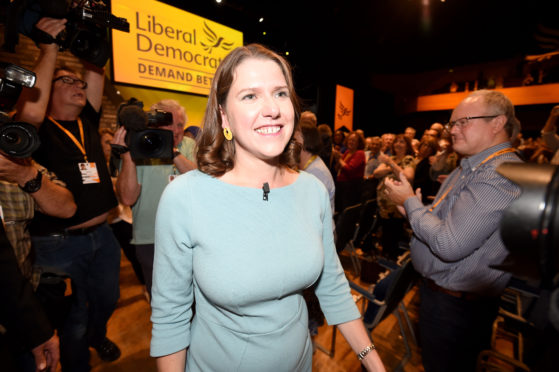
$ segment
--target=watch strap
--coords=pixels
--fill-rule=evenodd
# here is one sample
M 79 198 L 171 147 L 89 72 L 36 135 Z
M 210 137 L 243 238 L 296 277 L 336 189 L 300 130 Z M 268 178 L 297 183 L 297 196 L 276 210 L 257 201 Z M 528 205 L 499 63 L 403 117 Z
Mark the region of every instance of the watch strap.
M 34 178 L 28 181 L 23 185 L 25 186 L 19 186 L 24 192 L 29 193 L 34 193 L 40 190 L 40 189 L 42 185 L 42 173 L 39 171 L 37 171 L 37 176 Z

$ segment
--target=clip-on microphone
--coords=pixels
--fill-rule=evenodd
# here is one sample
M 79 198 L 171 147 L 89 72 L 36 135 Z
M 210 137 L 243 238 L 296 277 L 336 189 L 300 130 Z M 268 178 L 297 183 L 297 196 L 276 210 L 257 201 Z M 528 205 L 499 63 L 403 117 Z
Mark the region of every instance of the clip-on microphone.
M 270 191 L 269 185 L 266 181 L 263 185 L 262 190 L 263 188 L 263 199 L 264 201 L 268 201 L 268 195 Z

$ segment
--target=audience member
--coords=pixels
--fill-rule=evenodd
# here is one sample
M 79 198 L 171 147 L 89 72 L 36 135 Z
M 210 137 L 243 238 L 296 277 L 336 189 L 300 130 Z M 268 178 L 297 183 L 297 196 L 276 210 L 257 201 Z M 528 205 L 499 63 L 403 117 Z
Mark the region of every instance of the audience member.
M 333 178 L 337 175 L 332 164 L 332 151 L 333 147 L 332 138 L 332 131 L 329 125 L 325 124 L 321 124 L 317 127 L 319 131 L 322 144 L 322 147 L 319 155 L 323 161 L 327 166 Z
M 301 123 L 308 123 L 315 127 L 317 126 L 317 118 L 315 114 L 311 111 L 304 111 L 301 113 L 300 122 Z
M 318 129 L 307 122 L 299 120 L 299 130 L 296 130 L 294 136 L 297 141 L 302 144 L 299 165 L 299 169 L 315 175 L 324 185 L 328 192 L 332 209 L 332 214 L 334 214 L 335 208 L 335 184 L 332 176 L 326 165 L 318 155 L 320 150 L 322 147 L 322 143 Z
M 331 211 L 328 194 L 317 178 L 305 172 L 296 172 L 296 156 L 300 146 L 293 138 L 293 132 L 298 123 L 297 101 L 289 66 L 282 57 L 259 45 L 252 44 L 234 49 L 222 62 L 215 73 L 198 145 L 197 161 L 199 169 L 180 176 L 167 187 L 161 198 L 156 219 L 156 243 L 153 290 L 151 355 L 156 356 L 159 370 L 217 371 L 225 369 L 277 371 L 311 370 L 312 364 L 312 348 L 307 325 L 307 316 L 301 292 L 317 281 L 316 292 L 328 322 L 336 324 L 369 371 L 384 371 L 383 366 L 361 321 L 334 246 Z
M 338 172 L 336 180 L 336 211 L 341 212 L 349 206 L 360 203 L 362 189 L 362 185 L 365 166 L 364 143 L 363 138 L 353 131 L 347 138 L 347 149 L 343 154 L 335 151 L 335 156 Z
M 420 144 L 418 154 L 416 157 L 416 166 L 414 180 L 413 184 L 415 189 L 420 188 L 422 195 L 422 201 L 425 205 L 431 203 L 438 190 L 440 183 L 432 179 L 430 174 L 431 166 L 431 162 L 434 161 L 434 156 L 439 150 L 438 142 L 432 138 L 424 138 Z
M 65 323 L 59 331 L 62 371 L 89 371 L 89 346 L 95 347 L 101 359 L 109 361 L 115 360 L 121 355 L 118 347 L 106 337 L 106 326 L 119 298 L 120 247 L 106 221 L 109 211 L 118 205 L 106 165 L 98 132 L 105 71 L 85 62 L 85 81 L 67 67 L 55 69 L 59 45 L 39 43 L 41 51 L 36 68 L 38 99 L 26 101 L 19 111 L 20 120 L 40 124 L 39 134 L 42 146 L 33 154 L 35 160 L 58 176 L 73 194 L 77 207 L 75 215 L 69 219 L 60 219 L 37 212 L 30 229 L 36 253 L 36 264 L 41 267 L 53 268 L 70 276 L 72 281 L 73 303 Z M 65 26 L 66 19 L 41 18 L 36 27 L 54 38 Z
M 434 139 L 438 141 L 440 137 L 437 131 L 432 129 L 426 129 L 421 139 L 422 140 L 425 138 L 430 138 Z
M 491 266 L 501 264 L 507 255 L 507 251 L 501 239 L 499 226 L 503 213 L 522 192 L 519 187 L 496 171 L 497 167 L 504 162 L 519 161 L 509 141 L 518 131 L 520 125 L 514 114 L 514 107 L 508 98 L 498 91 L 479 90 L 471 94 L 460 103 L 453 112 L 448 126 L 452 136 L 454 149 L 463 156 L 461 167 L 453 171 L 444 183 L 431 206 L 423 206 L 419 192 L 414 193 L 410 183 L 402 176 L 399 181 L 387 180 L 385 194 L 408 218 L 414 233 L 411 243 L 411 254 L 414 267 L 424 278 L 420 289 L 421 297 L 419 323 L 423 364 L 426 371 L 475 371 L 478 352 L 490 347 L 492 325 L 498 312 L 499 297 L 512 276 Z
M 419 149 L 419 145 L 420 141 L 419 140 L 415 138 L 416 133 L 416 129 L 412 127 L 407 127 L 404 132 L 404 135 L 410 139 L 411 144 L 414 151 L 414 155 L 418 156 L 417 155 Z
M 381 136 L 382 143 L 381 150 L 381 152 L 384 154 L 388 156 L 392 156 L 392 145 L 395 139 L 395 134 L 391 133 L 386 133 Z
M 430 126 L 430 130 L 433 130 L 437 132 L 437 138 L 441 138 L 443 134 L 444 128 L 443 124 L 436 122 Z
M 198 126 L 194 125 L 191 125 L 185 128 L 184 131 L 184 136 L 191 138 L 195 141 L 200 131 L 200 129 Z
M 404 135 L 410 139 L 410 141 L 413 141 L 415 138 L 416 133 L 416 129 L 412 127 L 407 127 L 404 132 Z
M 363 144 L 365 141 L 365 135 L 363 130 L 361 129 L 356 129 L 354 132 L 362 138 Z
M 382 163 L 379 159 L 381 144 L 382 146 L 382 141 L 380 137 L 376 136 L 374 137 L 368 137 L 366 140 L 365 151 L 366 159 L 362 195 L 362 201 L 366 201 L 375 198 L 378 184 L 378 180 L 374 176 L 374 170 Z
M 126 129 L 122 126 L 116 131 L 113 144 L 122 146 L 125 152 L 119 152 L 122 163 L 121 169 L 116 182 L 117 195 L 123 204 L 132 207 L 133 235 L 131 243 L 135 246 L 135 252 L 142 269 L 148 295 L 151 296 L 151 290 L 154 252 L 155 215 L 159 201 L 165 187 L 178 175 L 196 168 L 193 152 L 195 145 L 195 141 L 184 135 L 183 129 L 187 121 L 185 109 L 177 101 L 167 99 L 159 102 L 152 106 L 152 109 L 157 109 L 172 113 L 173 123 L 167 126 L 161 126 L 160 129 L 171 130 L 173 134 L 175 149 L 173 159 L 148 159 L 147 161 L 139 162 L 133 158 L 125 143 Z
M 400 250 L 399 246 L 399 242 L 406 239 L 404 227 L 405 220 L 396 207 L 396 205 L 389 200 L 384 193 L 386 180 L 393 177 L 398 178 L 403 174 L 409 182 L 413 182 L 415 171 L 415 162 L 410 140 L 402 134 L 397 134 L 392 146 L 392 156 L 388 156 L 384 154 L 379 155 L 379 159 L 382 163 L 377 167 L 373 174 L 380 181 L 377 190 L 377 201 L 380 219 L 379 220 L 382 231 L 381 239 L 382 253 L 390 259 L 396 260 Z
M 335 206 L 335 184 L 332 176 L 329 170 L 322 160 L 318 155 L 318 151 L 322 147 L 322 143 L 318 129 L 310 123 L 299 120 L 299 128 L 295 130 L 294 137 L 302 146 L 298 168 L 314 175 L 323 183 L 329 193 L 332 215 L 334 214 Z M 321 310 L 318 299 L 314 292 L 315 288 L 313 286 L 304 290 L 303 295 L 307 306 L 309 317 L 309 331 L 312 337 L 318 335 L 318 327 L 323 325 L 324 321 L 324 315 Z M 332 227 L 334 230 L 334 223 Z
M 559 165 L 559 136 L 557 133 L 557 121 L 559 117 L 559 104 L 552 109 L 548 118 L 541 132 L 541 136 L 545 143 L 551 150 L 554 154 L 551 159 L 551 164 Z
M 334 134 L 332 139 L 333 145 L 333 150 L 335 150 L 339 152 L 339 153 L 343 153 L 346 149 L 346 137 L 345 132 L 340 129 L 339 129 L 334 132 Z M 335 165 L 335 160 L 334 163 Z
M 437 181 L 440 185 L 446 178 L 457 166 L 459 160 L 459 156 L 453 149 L 451 139 L 444 134 L 442 139 L 438 140 L 439 150 L 430 162 L 431 163 L 430 172 L 430 176 L 433 181 Z M 430 139 L 434 137 L 426 137 Z

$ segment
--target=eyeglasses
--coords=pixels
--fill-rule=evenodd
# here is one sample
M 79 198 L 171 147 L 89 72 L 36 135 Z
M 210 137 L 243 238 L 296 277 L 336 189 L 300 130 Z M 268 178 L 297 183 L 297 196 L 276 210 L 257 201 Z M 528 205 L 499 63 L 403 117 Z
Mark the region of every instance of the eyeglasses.
M 70 85 L 75 85 L 79 88 L 82 89 L 86 89 L 87 87 L 87 82 L 86 82 L 82 80 L 65 75 L 54 79 L 53 83 L 59 80 L 60 80 L 64 83 Z
M 445 129 L 449 131 L 455 126 L 459 129 L 461 129 L 468 125 L 469 121 L 475 119 L 492 119 L 500 115 L 485 115 L 483 116 L 482 116 L 463 117 L 453 121 L 448 122 L 445 126 Z

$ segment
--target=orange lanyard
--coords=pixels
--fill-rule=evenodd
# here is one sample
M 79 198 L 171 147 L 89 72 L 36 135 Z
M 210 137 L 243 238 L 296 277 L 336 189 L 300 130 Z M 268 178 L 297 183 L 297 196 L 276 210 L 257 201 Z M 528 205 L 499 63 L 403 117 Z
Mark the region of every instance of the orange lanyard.
M 88 162 L 85 147 L 83 125 L 81 120 L 82 119 L 78 117 L 77 121 L 78 123 L 80 134 L 81 139 L 81 143 L 77 140 L 75 136 L 68 130 L 65 128 L 54 119 L 50 116 L 48 116 L 48 119 L 61 129 L 74 143 L 76 145 L 83 155 L 86 163 Z
M 306 163 L 303 168 L 304 171 L 317 157 L 317 155 L 313 155 Z
M 513 152 L 516 150 L 513 148 L 506 148 L 501 150 L 490 155 L 481 162 L 479 163 L 477 167 L 474 168 L 474 172 L 476 170 L 485 163 L 497 156 L 507 153 Z M 433 204 L 429 210 L 431 212 L 445 199 L 448 194 L 452 189 L 458 180 L 457 178 L 450 187 L 449 186 L 443 195 L 439 198 L 437 202 Z M 461 173 L 460 171 L 458 175 Z

